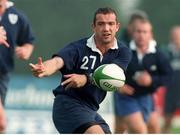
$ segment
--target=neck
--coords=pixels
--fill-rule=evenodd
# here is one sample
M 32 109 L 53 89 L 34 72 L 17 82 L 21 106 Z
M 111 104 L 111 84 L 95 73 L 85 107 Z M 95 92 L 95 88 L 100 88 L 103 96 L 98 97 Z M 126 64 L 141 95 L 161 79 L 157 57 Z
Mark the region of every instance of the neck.
M 145 54 L 147 51 L 148 50 L 148 46 L 137 46 L 137 49 L 140 53 Z
M 95 37 L 95 41 L 96 47 L 102 52 L 100 53 L 105 54 L 108 50 L 114 46 L 114 42 L 105 43 L 101 42 L 99 42 L 98 39 L 97 41 Z

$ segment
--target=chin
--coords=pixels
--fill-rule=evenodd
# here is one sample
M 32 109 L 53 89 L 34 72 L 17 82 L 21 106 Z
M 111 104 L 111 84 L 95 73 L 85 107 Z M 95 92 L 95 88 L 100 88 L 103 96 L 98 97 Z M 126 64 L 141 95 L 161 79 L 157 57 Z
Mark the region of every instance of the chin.
M 106 39 L 102 41 L 104 44 L 108 44 L 112 42 L 112 40 L 110 39 Z
M 105 45 L 112 43 L 109 41 L 102 41 L 103 44 L 107 44 Z

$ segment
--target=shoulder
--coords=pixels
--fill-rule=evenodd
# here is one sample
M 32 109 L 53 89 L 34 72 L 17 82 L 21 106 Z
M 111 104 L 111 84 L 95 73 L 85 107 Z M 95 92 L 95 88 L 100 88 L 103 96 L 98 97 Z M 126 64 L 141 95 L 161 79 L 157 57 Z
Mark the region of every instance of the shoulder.
M 132 52 L 130 48 L 128 47 L 127 46 L 124 42 L 118 41 L 118 52 L 119 56 L 125 60 L 129 61 L 127 62 L 129 63 L 132 58 Z
M 123 51 L 127 52 L 131 54 L 132 52 L 130 48 L 124 43 L 126 42 L 120 41 L 118 39 L 117 43 L 118 41 L 118 45 L 119 51 L 123 52 L 121 51 Z
M 13 17 L 17 16 L 19 21 L 27 22 L 28 20 L 27 16 L 21 11 L 17 9 L 13 6 L 11 8 L 10 6 L 7 10 L 9 16 L 15 16 Z
M 127 45 L 124 41 L 121 40 L 117 40 L 118 46 L 120 49 L 124 48 L 129 49 Z

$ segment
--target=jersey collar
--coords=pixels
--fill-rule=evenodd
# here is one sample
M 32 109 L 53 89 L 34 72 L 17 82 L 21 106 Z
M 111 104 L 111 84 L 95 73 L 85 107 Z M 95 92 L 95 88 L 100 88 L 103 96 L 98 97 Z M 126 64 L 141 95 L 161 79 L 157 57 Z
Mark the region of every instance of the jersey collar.
M 97 52 L 102 55 L 101 51 L 97 48 L 95 42 L 94 38 L 94 34 L 87 40 L 87 44 L 86 45 L 90 48 L 91 48 L 92 51 Z M 116 37 L 115 39 L 114 46 L 109 49 L 114 49 L 112 50 L 117 49 L 118 49 L 118 45 Z
M 7 1 L 6 6 L 7 9 L 15 5 L 14 4 L 14 3 L 10 1 Z
M 151 53 L 156 53 L 156 46 L 157 44 L 155 40 L 151 40 L 149 43 L 149 44 L 146 54 Z M 137 51 L 136 45 L 134 40 L 133 39 L 130 43 L 130 49 L 136 51 Z

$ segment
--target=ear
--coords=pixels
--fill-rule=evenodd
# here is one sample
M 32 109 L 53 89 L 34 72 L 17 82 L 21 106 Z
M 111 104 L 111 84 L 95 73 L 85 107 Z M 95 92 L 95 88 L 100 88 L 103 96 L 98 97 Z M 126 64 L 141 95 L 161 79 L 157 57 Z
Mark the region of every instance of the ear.
M 93 32 L 95 32 L 95 24 L 93 22 L 91 25 Z
M 121 26 L 119 22 L 116 24 L 116 32 L 120 29 L 120 25 Z

